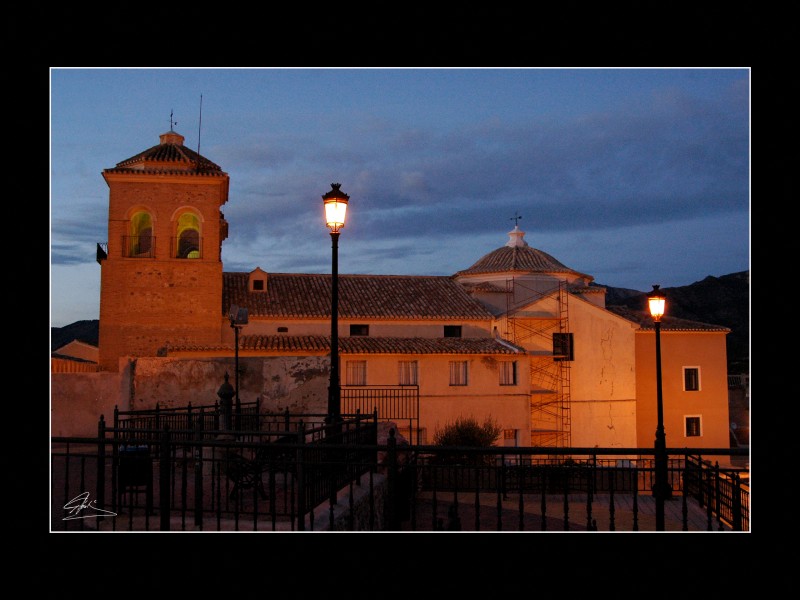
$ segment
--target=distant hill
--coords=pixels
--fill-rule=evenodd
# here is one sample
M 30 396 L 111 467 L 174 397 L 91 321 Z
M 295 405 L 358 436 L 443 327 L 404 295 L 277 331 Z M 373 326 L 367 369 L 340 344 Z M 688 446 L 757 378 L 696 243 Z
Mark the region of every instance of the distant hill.
M 51 327 L 51 353 L 76 339 L 83 342 L 96 346 L 98 345 L 99 335 L 99 320 L 82 320 L 63 327 Z
M 672 317 L 727 327 L 732 331 L 727 335 L 728 373 L 747 373 L 749 368 L 750 300 L 749 270 L 718 277 L 709 276 L 702 280 L 686 286 L 662 289 L 667 299 L 667 314 Z M 647 312 L 647 295 L 650 290 L 643 292 L 605 286 L 607 290 L 606 299 L 606 306 L 618 305 L 642 312 Z
M 727 335 L 728 373 L 749 373 L 749 345 L 750 301 L 749 270 L 718 277 L 709 276 L 690 285 L 663 289 L 667 299 L 667 314 L 673 317 L 728 327 L 732 331 Z M 97 346 L 99 335 L 99 320 L 83 320 L 60 328 L 51 326 L 51 352 L 76 339 Z M 596 284 L 606 288 L 606 306 L 615 305 L 646 313 L 647 309 L 647 292 Z

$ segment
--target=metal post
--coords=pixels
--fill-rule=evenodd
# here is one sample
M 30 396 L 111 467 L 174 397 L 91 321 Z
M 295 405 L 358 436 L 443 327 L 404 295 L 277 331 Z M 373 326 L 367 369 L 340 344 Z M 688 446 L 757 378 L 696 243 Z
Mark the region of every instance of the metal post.
M 656 504 L 656 531 L 665 531 L 664 501 L 668 497 L 667 490 L 668 486 L 666 442 L 663 420 L 662 373 L 661 367 L 660 322 L 655 320 L 656 377 L 657 389 L 657 426 L 654 447 L 655 471 L 655 482 L 653 488 Z
M 170 477 L 171 473 L 170 454 L 170 435 L 168 426 L 165 425 L 161 435 L 160 443 L 159 478 L 159 494 L 160 502 L 159 506 L 160 516 L 160 530 L 165 531 L 170 530 L 170 513 L 171 509 L 170 500 Z
M 306 512 L 305 500 L 306 496 L 305 483 L 305 470 L 304 465 L 305 455 L 303 445 L 305 442 L 305 426 L 302 419 L 298 423 L 296 438 L 298 446 L 296 453 L 296 476 L 297 520 L 297 525 L 298 531 L 305 531 L 305 524 L 304 520 Z
M 235 333 L 235 411 L 236 415 L 235 422 L 235 429 L 240 430 L 240 421 L 241 407 L 239 393 L 239 326 L 233 325 Z
M 743 531 L 742 522 L 741 487 L 741 483 L 739 474 L 734 472 L 732 475 L 732 529 L 735 531 Z
M 104 415 L 101 414 L 98 424 L 98 449 L 97 472 L 97 482 L 96 499 L 97 497 L 96 507 L 101 510 L 105 508 L 105 442 L 106 430 Z M 102 513 L 99 514 L 98 521 L 103 519 Z
M 394 428 L 390 428 L 387 443 L 387 491 L 385 509 L 385 528 L 390 531 L 397 531 L 399 528 L 399 523 L 397 519 L 397 508 L 396 504 L 398 469 L 397 462 L 397 453 L 395 433 Z
M 332 287 L 331 320 L 331 365 L 328 404 L 328 416 L 332 424 L 338 423 L 340 419 L 340 387 L 338 345 L 338 244 L 339 232 L 330 232 L 332 243 L 332 266 L 331 283 Z
M 195 455 L 194 468 L 194 476 L 195 486 L 194 490 L 195 500 L 194 521 L 196 526 L 202 530 L 203 520 L 203 456 L 202 433 L 202 426 L 203 410 L 201 407 L 201 418 L 197 420 L 195 424 L 194 437 L 196 444 L 194 450 Z

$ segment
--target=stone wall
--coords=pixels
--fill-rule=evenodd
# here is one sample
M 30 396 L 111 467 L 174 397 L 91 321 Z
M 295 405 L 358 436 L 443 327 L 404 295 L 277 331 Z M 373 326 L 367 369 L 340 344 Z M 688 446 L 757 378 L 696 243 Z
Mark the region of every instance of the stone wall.
M 117 373 L 51 373 L 51 435 L 56 436 L 95 436 L 100 415 L 105 415 L 106 424 L 112 425 L 115 405 L 122 411 L 155 408 L 157 402 L 161 408 L 174 407 L 212 405 L 219 400 L 217 393 L 228 372 L 230 385 L 235 385 L 235 358 L 201 359 L 165 358 L 134 358 Z M 277 357 L 239 358 L 240 401 L 253 402 L 262 397 L 262 412 L 282 412 L 287 408 L 293 413 L 326 414 L 329 379 L 329 357 Z
M 51 436 L 76 437 L 93 437 L 97 435 L 99 418 L 103 414 L 107 424 L 113 424 L 114 407 L 120 402 L 122 373 L 101 373 L 51 373 L 51 395 L 50 400 Z
M 329 378 L 329 359 L 325 357 L 257 357 L 239 358 L 239 398 L 241 402 L 254 402 L 261 396 L 263 412 L 281 412 L 287 408 L 293 413 L 326 413 Z M 161 407 L 182 407 L 191 402 L 193 406 L 208 405 L 220 400 L 217 393 L 228 372 L 230 385 L 235 386 L 235 358 L 199 359 L 161 358 L 140 358 L 135 360 L 132 393 L 134 409 L 154 408 L 157 401 Z

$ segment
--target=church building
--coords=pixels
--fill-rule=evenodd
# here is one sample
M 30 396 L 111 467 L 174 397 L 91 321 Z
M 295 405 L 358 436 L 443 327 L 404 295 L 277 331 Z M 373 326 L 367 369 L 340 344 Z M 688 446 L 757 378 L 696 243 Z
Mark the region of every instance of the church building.
M 603 447 L 652 447 L 656 423 L 655 334 L 650 315 L 605 305 L 605 288 L 593 284 L 593 277 L 564 265 L 554 257 L 529 245 L 517 224 L 493 249 L 456 274 L 441 276 L 339 274 L 338 279 L 338 330 L 343 409 L 365 389 L 412 390 L 416 405 L 406 433 L 415 441 L 429 444 L 436 430 L 460 417 L 491 418 L 503 427 L 500 444 L 515 446 Z M 101 268 L 99 371 L 118 372 L 140 357 L 184 361 L 281 357 L 285 361 L 331 361 L 331 274 L 271 273 L 268 264 L 255 265 L 249 272 L 224 272 L 220 248 L 230 232 L 221 208 L 228 200 L 229 177 L 221 167 L 186 147 L 183 136 L 172 130 L 161 135 L 158 144 L 102 171 L 109 188 L 108 241 L 98 245 L 97 258 Z M 725 327 L 669 318 L 669 304 L 661 328 L 665 427 L 670 447 L 729 447 Z M 266 410 L 280 408 L 279 388 L 265 375 L 258 391 Z M 230 307 L 246 308 L 248 319 L 238 332 L 231 325 Z M 317 389 L 318 405 L 324 407 L 325 388 Z

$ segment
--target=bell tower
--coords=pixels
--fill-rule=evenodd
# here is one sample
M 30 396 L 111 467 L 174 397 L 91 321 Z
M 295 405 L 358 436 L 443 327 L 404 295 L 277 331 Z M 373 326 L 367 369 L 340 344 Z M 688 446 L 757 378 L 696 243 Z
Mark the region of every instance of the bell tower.
M 228 226 L 220 207 L 228 201 L 229 177 L 220 167 L 184 145 L 185 137 L 171 130 L 159 136 L 160 143 L 104 170 L 102 175 L 109 187 L 108 239 L 105 245 L 98 244 L 97 259 L 101 266 L 99 365 L 103 371 L 118 371 L 121 357 L 158 356 L 170 344 L 220 344 L 223 324 L 221 243 L 228 235 Z

